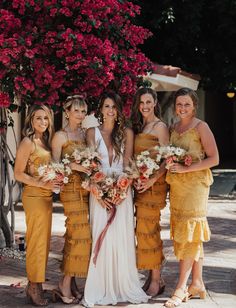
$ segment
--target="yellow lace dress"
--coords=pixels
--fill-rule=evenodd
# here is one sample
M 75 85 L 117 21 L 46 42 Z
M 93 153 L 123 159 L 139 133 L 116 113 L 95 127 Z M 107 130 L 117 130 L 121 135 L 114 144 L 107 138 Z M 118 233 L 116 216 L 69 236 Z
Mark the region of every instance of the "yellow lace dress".
M 174 249 L 177 259 L 182 260 L 188 258 L 192 258 L 196 261 L 198 261 L 200 257 L 203 257 L 203 242 L 209 241 L 210 237 L 210 231 L 206 217 L 209 192 L 209 187 L 213 182 L 213 178 L 210 169 L 204 169 L 204 170 L 182 173 L 167 173 L 166 180 L 170 185 L 170 207 L 171 217 L 170 221 L 171 229 L 171 237 L 174 242 Z M 171 144 L 181 147 L 188 151 L 191 155 L 194 161 L 204 158 L 205 154 L 201 142 L 199 134 L 196 128 L 192 128 L 181 134 L 178 133 L 174 130 L 172 131 L 170 140 Z
M 22 198 L 23 207 L 25 212 L 27 229 L 26 234 L 26 243 L 27 247 L 26 252 L 26 269 L 28 280 L 32 282 L 39 283 L 45 281 L 45 275 L 49 251 L 51 234 L 52 210 L 52 191 L 38 187 L 27 185 L 25 184 L 23 189 Z M 35 149 L 29 158 L 25 172 L 34 177 L 38 177 L 38 166 L 48 164 L 51 160 L 51 153 L 35 143 Z
M 152 270 L 153 269 L 159 269 L 164 259 L 163 250 L 163 245 L 160 236 L 161 227 L 160 226 L 161 209 L 165 208 L 166 202 L 167 188 L 167 184 L 165 181 L 165 174 L 162 177 L 158 179 L 152 187 L 140 194 L 135 191 L 135 200 L 137 225 L 136 227 L 137 249 L 137 265 L 138 269 Z M 158 145 L 158 139 L 153 135 L 145 133 L 140 133 L 135 136 L 135 142 L 134 151 L 136 155 L 157 145 Z
M 60 198 L 64 208 L 64 215 L 67 216 L 66 225 L 65 242 L 63 254 L 63 261 L 61 267 L 63 273 L 72 277 L 76 276 L 79 277 L 86 277 L 88 269 L 91 249 L 91 236 L 89 220 L 89 215 L 88 200 L 89 192 L 85 190 L 81 187 L 81 177 L 78 171 L 73 171 L 69 178 L 69 183 L 65 185 L 60 194 Z M 66 154 L 71 155 L 75 149 L 85 145 L 85 144 L 70 140 L 67 140 L 62 149 L 62 158 Z

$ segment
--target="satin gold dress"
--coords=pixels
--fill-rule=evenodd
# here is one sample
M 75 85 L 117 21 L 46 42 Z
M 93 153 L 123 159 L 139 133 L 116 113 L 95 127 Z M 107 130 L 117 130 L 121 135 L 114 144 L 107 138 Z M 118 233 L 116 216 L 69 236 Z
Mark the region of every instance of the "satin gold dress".
M 213 178 L 210 169 L 204 169 L 204 170 L 182 173 L 175 173 L 167 172 L 166 180 L 170 185 L 170 204 L 171 220 L 170 218 L 171 237 L 174 242 L 174 251 L 178 260 L 183 260 L 190 257 L 196 261 L 203 257 L 203 242 L 209 241 L 210 237 L 210 231 L 206 217 L 209 192 L 210 185 L 213 183 Z M 180 134 L 174 130 L 172 131 L 170 141 L 173 145 L 181 147 L 188 151 L 192 157 L 194 162 L 204 158 L 205 154 L 201 142 L 199 134 L 196 128 L 192 128 L 181 134 Z
M 60 198 L 64 208 L 64 215 L 67 217 L 66 224 L 65 242 L 63 254 L 63 260 L 61 265 L 61 269 L 64 274 L 73 277 L 86 277 L 88 269 L 91 250 L 91 236 L 89 220 L 89 215 L 88 200 L 89 192 L 82 188 L 81 185 L 82 180 L 79 172 L 73 171 L 69 178 L 69 183 L 65 185 L 60 194 Z M 71 155 L 76 148 L 83 146 L 86 144 L 70 140 L 67 141 L 62 148 L 62 158 L 66 154 Z
M 161 228 L 160 226 L 161 210 L 166 206 L 167 184 L 165 181 L 165 175 L 157 180 L 151 188 L 142 193 L 135 192 L 136 219 L 137 221 L 136 231 L 137 245 L 137 267 L 141 270 L 147 270 L 160 269 L 161 266 L 164 259 L 163 250 L 163 244 L 160 235 Z M 138 133 L 135 137 L 134 151 L 136 156 L 141 152 L 147 150 L 159 144 L 157 137 L 151 134 L 143 133 Z
M 52 191 L 46 189 L 25 184 L 23 189 L 22 198 L 23 207 L 25 212 L 27 229 L 26 234 L 26 243 L 27 247 L 26 252 L 26 267 L 27 277 L 30 282 L 40 283 L 45 281 L 45 275 L 49 251 L 51 234 L 52 210 Z M 35 143 L 35 151 L 31 154 L 27 163 L 26 172 L 30 175 L 37 178 L 38 176 L 38 166 L 50 163 L 51 159 L 51 153 Z M 35 171 L 31 172 L 30 173 L 30 169 Z

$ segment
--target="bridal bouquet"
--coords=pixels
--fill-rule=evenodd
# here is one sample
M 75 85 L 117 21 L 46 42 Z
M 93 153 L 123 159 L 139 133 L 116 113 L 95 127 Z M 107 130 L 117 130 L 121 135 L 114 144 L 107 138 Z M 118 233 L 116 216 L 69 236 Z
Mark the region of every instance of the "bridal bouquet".
M 57 163 L 53 162 L 47 165 L 41 165 L 38 169 L 38 173 L 40 177 L 43 177 L 44 181 L 50 181 L 54 180 L 59 183 L 60 186 L 64 186 L 63 185 L 68 183 L 69 178 L 68 177 L 71 173 L 72 172 L 68 164 L 69 164 L 69 162 L 68 157 L 66 157 L 61 161 L 63 162 Z M 58 193 L 60 192 L 60 188 L 58 191 L 58 189 L 53 192 Z
M 169 146 L 163 146 L 159 148 L 160 155 L 166 160 L 166 169 L 169 169 L 172 164 L 175 163 L 180 163 L 185 165 L 186 166 L 190 166 L 192 163 L 192 159 L 191 155 L 189 155 L 185 149 L 171 145 L 167 145 Z
M 126 168 L 126 172 L 129 178 L 134 179 L 140 184 L 145 180 L 150 178 L 160 167 L 159 166 L 162 158 L 157 148 L 156 147 L 149 150 L 143 151 L 138 155 L 136 157 L 134 160 L 130 160 L 130 165 Z
M 126 174 L 119 175 L 113 174 L 111 176 L 107 175 L 100 171 L 96 173 L 91 177 L 90 187 L 90 191 L 98 200 L 103 199 L 107 199 L 112 203 L 118 197 L 121 199 L 125 199 L 127 196 L 127 191 L 129 186 L 131 182 L 128 178 Z M 113 221 L 116 215 L 116 207 L 114 203 L 112 207 L 109 211 L 109 218 L 106 225 L 100 234 L 95 245 L 93 261 L 96 266 L 96 260 L 106 233 L 109 227 Z
M 99 168 L 101 164 L 101 158 L 99 153 L 97 152 L 96 147 L 87 147 L 85 148 L 77 149 L 72 153 L 72 157 L 76 163 L 81 165 L 86 168 L 89 168 L 90 172 L 89 176 L 91 176 L 95 173 L 99 171 Z
M 112 176 L 106 175 L 101 171 L 99 171 L 90 177 L 89 184 L 88 182 L 86 183 L 87 187 L 89 186 L 91 192 L 98 200 L 101 199 L 108 199 L 112 204 L 112 202 L 117 196 L 121 199 L 125 199 L 127 196 L 127 189 L 131 182 L 126 175 L 127 174 L 118 175 L 114 174 L 110 175 Z

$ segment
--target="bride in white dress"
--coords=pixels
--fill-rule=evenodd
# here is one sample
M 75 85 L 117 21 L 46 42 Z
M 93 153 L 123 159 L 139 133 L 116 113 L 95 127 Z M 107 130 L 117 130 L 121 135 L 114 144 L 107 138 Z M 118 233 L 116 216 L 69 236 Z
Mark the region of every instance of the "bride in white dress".
M 116 304 L 119 302 L 127 302 L 136 303 L 147 302 L 150 297 L 142 290 L 140 283 L 136 266 L 133 203 L 131 191 L 129 188 L 127 198 L 123 201 L 119 198 L 113 202 L 117 205 L 116 216 L 108 229 L 99 251 L 95 265 L 93 260 L 94 256 L 94 249 L 98 238 L 100 234 L 105 227 L 109 218 L 109 214 L 108 210 L 112 204 L 105 200 L 97 200 L 94 195 L 90 194 L 90 219 L 92 234 L 93 245 L 88 274 L 85 286 L 84 295 L 82 302 L 85 306 Z M 100 102 L 100 107 L 97 113 L 101 124 L 99 127 L 87 129 L 87 139 L 88 145 L 98 144 L 98 150 L 102 157 L 102 169 L 104 173 L 109 174 L 115 173 L 120 175 L 133 153 L 133 133 L 131 129 L 125 128 L 124 123 L 124 117 L 121 110 L 121 98 L 114 93 L 104 94 Z

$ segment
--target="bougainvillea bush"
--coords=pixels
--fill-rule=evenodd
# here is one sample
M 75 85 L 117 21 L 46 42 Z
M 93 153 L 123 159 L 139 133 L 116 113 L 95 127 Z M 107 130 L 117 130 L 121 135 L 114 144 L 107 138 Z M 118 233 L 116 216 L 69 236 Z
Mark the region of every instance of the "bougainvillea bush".
M 129 99 L 134 93 L 136 89 L 138 76 L 146 74 L 151 68 L 151 63 L 140 50 L 138 46 L 144 42 L 151 34 L 148 30 L 134 24 L 135 16 L 140 13 L 140 8 L 129 1 L 119 0 L 0 0 L 0 107 L 8 107 L 14 95 L 20 95 L 23 104 L 35 104 L 46 103 L 55 107 L 60 104 L 66 96 L 75 93 L 85 94 L 89 98 L 96 99 L 106 88 L 112 88 L 118 91 L 125 99 Z

